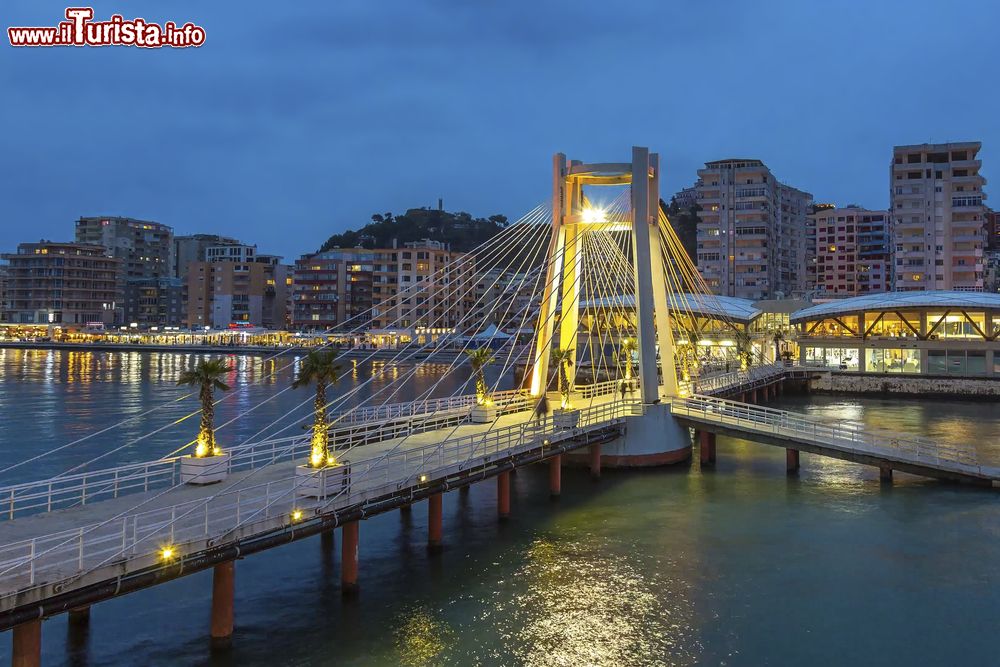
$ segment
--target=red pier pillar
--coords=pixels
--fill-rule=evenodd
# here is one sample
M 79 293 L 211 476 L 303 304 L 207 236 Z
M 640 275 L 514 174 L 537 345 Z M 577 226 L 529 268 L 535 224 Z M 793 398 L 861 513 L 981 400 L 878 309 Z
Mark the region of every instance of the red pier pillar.
M 879 476 L 881 482 L 891 484 L 893 479 L 893 471 L 890 463 L 886 462 L 880 462 L 879 467 Z
M 700 462 L 704 465 L 715 463 L 716 459 L 716 434 L 705 431 L 698 431 L 699 438 Z
M 561 454 L 557 454 L 549 459 L 549 475 L 550 497 L 558 497 L 561 493 Z
M 428 497 L 428 547 L 432 550 L 439 550 L 442 545 L 443 503 L 443 498 L 441 492 Z
M 497 491 L 498 515 L 500 519 L 507 519 L 510 514 L 510 475 L 509 471 L 503 471 L 497 477 Z
M 213 567 L 213 578 L 210 631 L 212 645 L 225 646 L 230 643 L 234 628 L 234 599 L 235 577 L 235 561 L 227 561 Z
M 36 619 L 13 627 L 12 660 L 12 667 L 40 667 L 41 661 L 41 619 Z
M 592 479 L 599 479 L 601 475 L 601 443 L 595 443 L 590 446 L 590 471 Z
M 342 525 L 342 538 L 341 569 L 342 591 L 345 595 L 356 592 L 358 587 L 359 539 L 359 524 L 356 520 Z
M 786 449 L 786 471 L 789 473 L 794 473 L 800 468 L 799 455 L 799 450 L 788 448 L 790 449 Z

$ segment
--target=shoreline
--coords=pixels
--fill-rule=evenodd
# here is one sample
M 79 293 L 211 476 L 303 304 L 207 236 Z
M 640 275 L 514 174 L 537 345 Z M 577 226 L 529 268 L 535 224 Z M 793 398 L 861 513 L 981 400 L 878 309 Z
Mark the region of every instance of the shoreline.
M 318 349 L 323 346 L 304 347 L 300 346 L 280 347 L 245 346 L 187 345 L 128 344 L 124 343 L 80 343 L 0 341 L 0 349 L 85 351 L 108 352 L 148 352 L 190 354 L 230 354 L 256 356 L 275 356 L 286 353 L 304 355 L 314 349 Z M 372 355 L 375 359 L 394 357 L 404 349 L 388 349 L 380 350 L 351 348 L 341 349 L 339 357 L 359 357 Z M 428 353 L 416 352 L 410 360 L 423 360 Z M 447 355 L 449 359 L 454 356 L 455 352 L 439 351 L 435 355 Z

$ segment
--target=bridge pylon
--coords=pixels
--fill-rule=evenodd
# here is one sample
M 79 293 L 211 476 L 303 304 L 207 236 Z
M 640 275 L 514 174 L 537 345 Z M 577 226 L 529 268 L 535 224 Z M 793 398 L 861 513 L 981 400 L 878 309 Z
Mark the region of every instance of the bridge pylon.
M 531 372 L 531 395 L 538 396 L 546 390 L 557 313 L 559 324 L 559 349 L 569 350 L 571 363 L 566 370 L 571 387 L 575 379 L 579 321 L 580 289 L 584 238 L 590 228 L 631 232 L 635 292 L 634 297 L 638 338 L 640 392 L 643 402 L 652 403 L 678 394 L 666 286 L 663 242 L 659 229 L 659 193 L 660 171 L 658 155 L 643 147 L 632 147 L 632 162 L 586 164 L 559 153 L 553 157 L 552 227 L 547 257 L 547 272 L 536 329 L 535 350 Z M 584 187 L 627 185 L 632 187 L 628 219 L 608 221 L 602 211 L 587 210 Z

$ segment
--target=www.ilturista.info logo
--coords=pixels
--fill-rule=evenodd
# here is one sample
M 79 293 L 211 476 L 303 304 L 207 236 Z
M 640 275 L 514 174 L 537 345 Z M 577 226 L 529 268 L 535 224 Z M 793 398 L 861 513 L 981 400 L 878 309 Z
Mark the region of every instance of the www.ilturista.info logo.
M 9 43 L 15 47 L 92 46 L 135 46 L 145 48 L 170 47 L 174 48 L 199 47 L 206 41 L 205 29 L 189 22 L 180 27 L 170 20 L 162 25 L 149 22 L 142 18 L 126 20 L 120 15 L 112 15 L 108 21 L 93 21 L 94 11 L 89 7 L 70 7 L 65 10 L 66 21 L 61 21 L 56 27 L 8 27 Z

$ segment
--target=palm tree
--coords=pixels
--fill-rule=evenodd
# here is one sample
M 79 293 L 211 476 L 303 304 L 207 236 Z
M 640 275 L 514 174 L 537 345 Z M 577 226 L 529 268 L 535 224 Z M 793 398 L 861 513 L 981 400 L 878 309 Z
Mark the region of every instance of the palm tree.
M 752 346 L 752 340 L 748 332 L 743 329 L 737 329 L 736 334 L 736 350 L 741 366 L 741 370 L 748 370 L 752 364 L 753 355 Z
M 339 380 L 340 366 L 334 363 L 339 350 L 335 348 L 331 350 L 319 351 L 310 351 L 300 367 L 299 374 L 292 384 L 293 389 L 315 383 L 316 391 L 314 402 L 314 419 L 310 458 L 310 465 L 314 468 L 320 468 L 337 463 L 329 451 L 329 438 L 327 418 L 327 406 L 326 391 L 327 385 L 335 383 Z
M 619 345 L 618 354 L 618 359 L 619 363 L 624 369 L 625 381 L 631 380 L 632 372 L 632 356 L 637 348 L 637 341 L 633 338 L 624 338 Z
M 488 400 L 487 391 L 487 386 L 484 373 L 484 368 L 496 361 L 489 348 L 484 347 L 474 350 L 465 350 L 465 354 L 468 356 L 475 378 L 477 404 L 482 405 L 486 404 Z
M 182 372 L 178 380 L 177 385 L 199 386 L 199 395 L 201 403 L 201 418 L 195 453 L 195 457 L 199 458 L 222 454 L 221 448 L 216 443 L 214 431 L 214 401 L 213 394 L 214 390 L 228 391 L 230 387 L 222 381 L 223 377 L 234 369 L 221 359 L 210 359 L 201 361 L 192 369 Z
M 781 349 L 784 338 L 784 333 L 779 329 L 775 329 L 772 334 L 772 339 L 775 346 L 775 362 L 778 362 L 781 358 Z
M 558 366 L 558 373 L 557 388 L 562 396 L 562 407 L 565 408 L 569 406 L 569 397 L 571 389 L 568 377 L 567 369 L 573 365 L 573 350 L 559 348 L 551 353 L 550 362 Z

